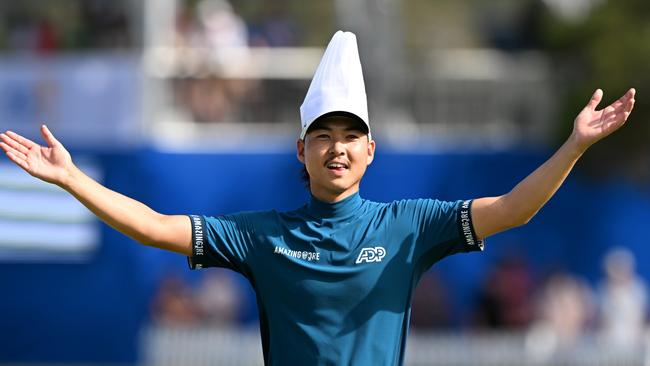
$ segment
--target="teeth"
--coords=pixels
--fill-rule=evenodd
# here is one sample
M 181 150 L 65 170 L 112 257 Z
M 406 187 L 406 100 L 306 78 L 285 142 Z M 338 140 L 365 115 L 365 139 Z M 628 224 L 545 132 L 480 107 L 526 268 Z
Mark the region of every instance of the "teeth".
M 330 163 L 332 164 L 328 164 L 328 168 L 343 168 L 346 167 L 342 164 L 338 163 Z

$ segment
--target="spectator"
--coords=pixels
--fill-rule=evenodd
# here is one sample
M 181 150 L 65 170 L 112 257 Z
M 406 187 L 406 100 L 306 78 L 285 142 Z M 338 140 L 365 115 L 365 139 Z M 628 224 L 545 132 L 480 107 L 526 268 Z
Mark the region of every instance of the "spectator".
M 158 292 L 155 296 L 152 306 L 152 317 L 155 323 L 164 326 L 176 326 L 193 325 L 199 320 L 199 314 L 193 300 L 191 291 L 184 281 L 174 274 L 167 274 L 162 279 Z
M 479 295 L 478 305 L 475 314 L 475 321 L 476 325 L 483 328 L 498 329 L 520 329 L 529 325 L 533 312 L 530 298 L 532 291 L 532 280 L 525 262 L 520 257 L 510 257 L 503 260 L 488 274 L 487 279 Z
M 210 49 L 212 58 L 220 69 L 227 69 L 240 66 L 248 61 L 248 33 L 246 25 L 242 18 L 237 15 L 233 10 L 231 5 L 226 0 L 203 0 L 197 5 L 198 17 L 201 23 L 202 33 L 202 44 Z
M 414 330 L 419 331 L 450 327 L 451 323 L 450 320 L 449 305 L 447 301 L 447 292 L 442 282 L 436 274 L 431 272 L 424 274 L 416 288 L 415 292 L 413 296 L 411 323 Z
M 248 44 L 248 33 L 246 25 L 242 18 L 236 14 L 231 5 L 225 0 L 201 0 L 193 11 L 185 2 L 177 14 L 175 43 L 179 57 L 178 61 L 187 74 L 173 80 L 174 100 L 177 105 L 188 113 L 195 122 L 242 122 L 244 112 L 242 107 L 245 102 L 254 99 L 260 82 L 250 77 L 251 59 Z
M 632 253 L 626 249 L 616 248 L 607 254 L 603 263 L 606 276 L 600 290 L 601 330 L 602 341 L 606 345 L 616 351 L 628 351 L 639 345 L 643 337 L 647 305 L 647 293 L 646 284 L 635 274 L 635 259 Z
M 538 325 L 548 330 L 555 340 L 558 347 L 569 347 L 577 342 L 583 334 L 593 317 L 593 310 L 592 297 L 589 289 L 582 281 L 566 272 L 559 272 L 552 275 L 548 281 L 540 297 L 539 306 L 540 316 Z
M 238 322 L 239 314 L 242 304 L 242 295 L 239 287 L 234 281 L 232 274 L 224 270 L 213 270 L 205 273 L 201 283 L 196 294 L 196 298 L 201 317 L 201 324 L 220 327 L 227 327 L 235 325 Z
M 265 2 L 265 7 L 257 22 L 251 27 L 250 42 L 252 46 L 269 47 L 293 47 L 298 46 L 300 30 L 293 17 L 289 16 L 288 7 L 285 1 Z

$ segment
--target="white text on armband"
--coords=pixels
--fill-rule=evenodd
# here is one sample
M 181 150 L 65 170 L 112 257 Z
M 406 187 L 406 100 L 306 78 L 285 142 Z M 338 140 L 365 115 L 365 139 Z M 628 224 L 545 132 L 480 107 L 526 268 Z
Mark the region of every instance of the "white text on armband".
M 461 206 L 460 217 L 462 232 L 466 242 L 469 245 L 475 245 L 474 235 L 472 233 L 471 220 L 470 213 L 470 209 L 469 209 L 471 201 L 467 200 L 462 203 Z
M 203 223 L 200 217 L 192 216 L 193 225 L 194 243 L 194 255 L 200 256 L 204 254 L 204 238 Z

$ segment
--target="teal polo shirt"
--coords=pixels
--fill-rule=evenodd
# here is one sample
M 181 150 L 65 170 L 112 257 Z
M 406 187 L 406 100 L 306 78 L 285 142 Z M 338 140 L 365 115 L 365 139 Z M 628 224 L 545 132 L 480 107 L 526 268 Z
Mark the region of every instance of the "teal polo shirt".
M 249 280 L 256 293 L 265 365 L 400 365 L 403 361 L 410 316 L 412 294 L 423 273 L 439 260 L 454 253 L 482 250 L 484 245 L 474 235 L 470 213 L 471 201 L 446 202 L 428 199 L 404 200 L 387 203 L 372 202 L 361 198 L 358 193 L 336 203 L 326 203 L 312 197 L 311 202 L 296 210 L 287 212 L 267 211 L 241 213 L 216 217 L 190 216 L 193 234 L 193 253 L 189 260 L 190 268 L 225 267 L 240 273 Z

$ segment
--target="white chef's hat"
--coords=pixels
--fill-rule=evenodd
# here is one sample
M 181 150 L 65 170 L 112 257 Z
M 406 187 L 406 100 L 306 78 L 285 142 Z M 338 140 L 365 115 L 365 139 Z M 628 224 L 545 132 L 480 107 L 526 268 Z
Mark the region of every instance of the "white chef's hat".
M 313 78 L 304 101 L 300 108 L 302 128 L 300 138 L 304 139 L 306 132 L 312 123 L 320 117 L 326 114 L 334 114 L 339 111 L 343 115 L 352 115 L 364 123 L 369 130 L 368 110 L 365 87 L 357 45 L 356 36 L 350 32 L 337 31 L 331 40 L 322 58 Z

